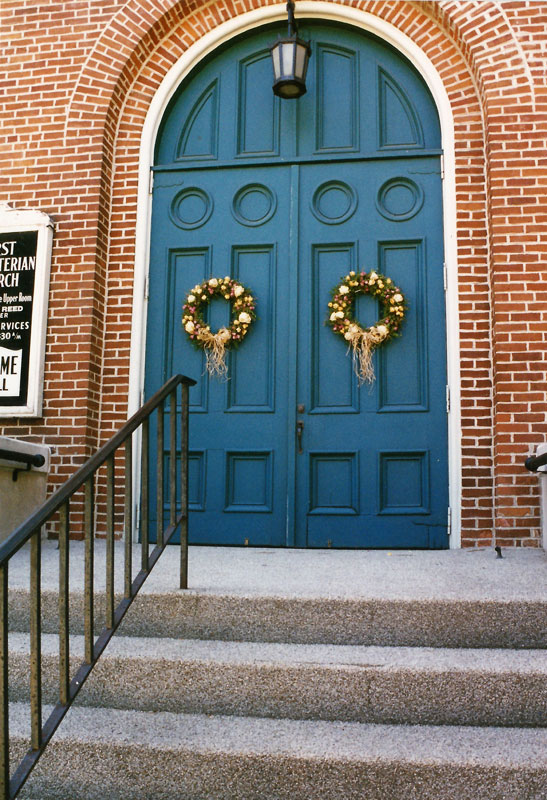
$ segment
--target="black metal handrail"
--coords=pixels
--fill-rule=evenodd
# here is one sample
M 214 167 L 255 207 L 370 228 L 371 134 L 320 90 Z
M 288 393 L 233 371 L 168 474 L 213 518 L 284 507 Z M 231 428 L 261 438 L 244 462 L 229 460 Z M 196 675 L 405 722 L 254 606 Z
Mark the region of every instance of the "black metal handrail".
M 0 546 L 0 800 L 11 800 L 16 797 L 120 623 L 151 570 L 180 525 L 180 589 L 187 588 L 188 550 L 188 434 L 189 388 L 196 381 L 177 374 L 169 380 L 122 428 Z M 8 666 L 8 567 L 10 559 L 30 540 L 30 644 L 31 746 L 10 779 L 9 748 Z M 42 527 L 58 512 L 59 529 L 59 701 L 42 726 L 41 623 L 41 595 L 40 576 Z M 69 669 L 69 557 L 70 500 L 82 487 L 84 492 L 85 573 L 84 582 L 84 625 L 85 659 L 71 679 Z M 95 640 L 94 628 L 94 543 L 95 475 L 105 463 L 107 470 L 106 503 L 106 626 Z M 115 462 L 117 450 L 124 446 L 124 597 L 115 608 L 114 583 L 114 521 L 116 502 Z M 142 433 L 141 454 L 141 569 L 133 580 L 132 561 L 133 496 L 132 489 L 133 456 L 132 451 L 132 435 L 139 427 Z M 157 410 L 156 462 L 157 496 L 157 545 L 149 552 L 150 417 Z M 177 392 L 181 385 L 180 460 L 180 510 L 177 515 L 176 489 L 177 431 Z M 169 474 L 168 494 L 169 522 L 164 531 L 164 451 L 168 452 Z M 164 446 L 164 401 L 169 398 L 169 447 Z
M 22 463 L 28 465 L 28 466 L 41 467 L 45 464 L 45 457 L 41 454 L 34 454 L 26 453 L 5 448 L 0 448 L 0 459 L 8 460 L 12 462 Z
M 534 472 L 538 472 L 539 467 L 543 466 L 547 464 L 547 452 L 546 452 L 538 456 L 529 456 L 525 461 L 524 465 L 527 470 Z

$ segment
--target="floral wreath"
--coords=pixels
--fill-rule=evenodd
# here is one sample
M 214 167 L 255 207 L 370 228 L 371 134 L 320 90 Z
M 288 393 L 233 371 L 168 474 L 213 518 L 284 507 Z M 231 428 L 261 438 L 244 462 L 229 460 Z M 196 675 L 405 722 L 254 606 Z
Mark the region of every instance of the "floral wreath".
M 211 278 L 193 287 L 187 295 L 183 305 L 182 326 L 195 346 L 205 350 L 207 359 L 206 368 L 209 374 L 225 378 L 227 371 L 225 360 L 225 350 L 236 348 L 246 336 L 252 321 L 256 319 L 254 298 L 249 290 L 236 280 L 227 276 L 223 278 Z M 232 308 L 232 320 L 228 328 L 222 327 L 214 335 L 203 317 L 204 309 L 215 295 L 231 302 Z
M 328 304 L 330 312 L 327 322 L 334 332 L 344 337 L 353 352 L 353 363 L 360 385 L 365 381 L 372 383 L 375 377 L 372 365 L 372 353 L 376 347 L 400 335 L 400 329 L 407 307 L 403 294 L 391 279 L 373 271 L 369 273 L 350 271 L 331 292 L 332 299 Z M 353 316 L 353 307 L 357 294 L 367 294 L 380 300 L 381 310 L 381 317 L 375 324 L 367 328 L 361 327 Z

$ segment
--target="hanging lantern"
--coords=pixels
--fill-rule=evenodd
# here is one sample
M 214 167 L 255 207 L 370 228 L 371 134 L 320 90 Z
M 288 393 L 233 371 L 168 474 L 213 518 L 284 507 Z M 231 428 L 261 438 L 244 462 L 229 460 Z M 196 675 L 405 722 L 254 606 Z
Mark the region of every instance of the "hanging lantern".
M 306 91 L 305 83 L 309 57 L 311 53 L 311 48 L 308 42 L 298 38 L 296 23 L 294 16 L 294 2 L 290 0 L 287 4 L 288 18 L 288 36 L 280 39 L 270 47 L 274 74 L 273 93 L 284 99 L 294 99 L 303 95 Z

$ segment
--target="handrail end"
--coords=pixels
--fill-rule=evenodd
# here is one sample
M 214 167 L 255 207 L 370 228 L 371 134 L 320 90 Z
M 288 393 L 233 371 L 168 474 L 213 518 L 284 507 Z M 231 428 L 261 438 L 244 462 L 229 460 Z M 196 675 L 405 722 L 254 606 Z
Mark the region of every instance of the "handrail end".
M 189 386 L 193 386 L 197 384 L 196 380 L 184 375 L 180 374 L 176 377 L 180 378 L 180 382 L 185 384 Z

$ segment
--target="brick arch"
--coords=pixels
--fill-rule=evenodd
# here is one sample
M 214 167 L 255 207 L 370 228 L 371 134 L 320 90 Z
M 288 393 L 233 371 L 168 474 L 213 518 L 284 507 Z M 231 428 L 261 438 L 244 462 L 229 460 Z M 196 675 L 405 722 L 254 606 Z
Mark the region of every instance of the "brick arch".
M 466 2 L 451 0 L 441 0 L 434 2 L 427 0 L 416 0 L 415 4 L 437 21 L 443 30 L 447 32 L 460 50 L 477 82 L 482 102 L 485 108 L 499 102 L 512 104 L 516 99 L 533 109 L 535 108 L 535 90 L 533 78 L 524 53 L 506 12 L 501 4 L 492 0 L 470 0 Z
M 360 0 L 355 6 L 391 23 L 414 41 L 432 61 L 447 90 L 453 110 L 456 133 L 456 195 L 458 199 L 458 250 L 462 352 L 462 379 L 463 409 L 468 404 L 469 419 L 464 415 L 462 427 L 464 481 L 470 488 L 463 496 L 463 543 L 491 540 L 492 514 L 484 495 L 491 492 L 492 452 L 479 444 L 492 440 L 493 430 L 491 384 L 488 372 L 491 365 L 491 265 L 492 239 L 487 226 L 492 219 L 484 159 L 490 156 L 489 121 L 516 101 L 532 109 L 534 85 L 505 12 L 495 2 L 397 2 L 381 0 Z M 131 318 L 135 243 L 126 231 L 136 229 L 136 180 L 140 135 L 151 101 L 166 73 L 191 44 L 219 24 L 236 16 L 240 9 L 231 2 L 198 6 L 167 0 L 128 0 L 103 32 L 90 53 L 71 98 L 65 129 L 67 149 L 81 141 L 82 128 L 89 132 L 89 155 L 101 160 L 101 175 L 97 185 L 97 242 L 87 264 L 94 262 L 94 311 L 96 343 L 92 359 L 101 367 L 95 373 L 95 391 L 102 398 L 101 421 L 97 415 L 93 427 L 96 437 L 108 435 L 126 416 L 125 396 L 120 377 L 128 372 L 130 345 L 127 320 Z M 500 65 L 508 64 L 510 92 L 500 79 Z M 483 346 L 480 357 L 476 352 L 477 342 L 470 332 L 478 330 Z M 250 0 L 245 11 L 266 4 L 258 0 Z M 476 500 L 479 486 L 483 500 Z
M 547 124 L 536 113 L 536 102 L 544 91 L 538 74 L 545 75 L 545 61 L 528 46 L 528 57 L 510 18 L 511 5 L 485 0 L 462 3 L 442 0 L 438 3 L 421 3 L 443 27 L 452 32 L 453 40 L 461 51 L 475 78 L 484 116 L 485 185 L 488 222 L 488 261 L 490 292 L 490 323 L 492 334 L 493 481 L 494 539 L 500 545 L 537 544 L 539 532 L 537 482 L 523 470 L 524 457 L 545 438 L 545 426 L 540 403 L 533 404 L 537 378 L 545 375 L 545 348 L 534 323 L 525 334 L 521 328 L 524 308 L 535 308 L 538 315 L 542 314 L 541 294 L 536 294 L 539 264 L 544 261 L 544 254 L 537 242 L 538 198 L 544 194 L 541 179 L 542 148 L 547 144 Z M 535 80 L 531 67 L 536 62 Z
M 99 37 L 87 59 L 74 90 L 67 111 L 65 135 L 68 144 L 72 130 L 78 131 L 83 120 L 98 121 L 123 103 L 123 89 L 128 87 L 127 79 L 136 64 L 145 60 L 181 21 L 185 22 L 180 41 L 183 48 L 194 40 L 191 18 L 196 19 L 195 34 L 201 35 L 215 25 L 236 15 L 240 10 L 228 3 L 200 7 L 177 0 L 127 0 L 126 4 L 117 12 Z M 533 107 L 535 102 L 533 80 L 523 52 L 504 9 L 494 0 L 416 0 L 407 3 L 382 0 L 360 0 L 358 7 L 391 22 L 410 36 L 419 34 L 425 16 L 436 21 L 445 38 L 449 38 L 460 51 L 476 81 L 485 107 L 497 100 L 510 100 L 517 96 Z M 247 4 L 246 11 L 264 4 L 255 0 Z M 500 72 L 506 72 L 506 80 L 499 81 Z

